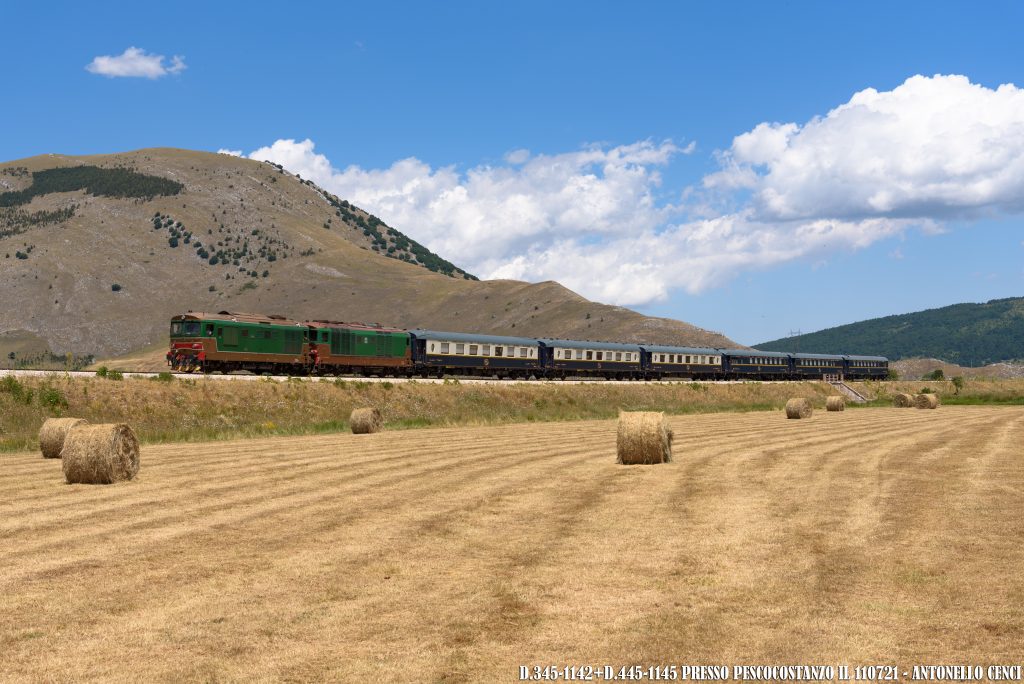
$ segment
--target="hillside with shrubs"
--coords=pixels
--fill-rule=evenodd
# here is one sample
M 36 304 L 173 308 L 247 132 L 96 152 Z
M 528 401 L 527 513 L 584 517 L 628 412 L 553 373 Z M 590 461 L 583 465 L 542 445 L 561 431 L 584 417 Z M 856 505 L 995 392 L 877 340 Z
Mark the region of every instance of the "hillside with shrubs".
M 188 311 L 235 311 L 277 314 L 296 319 L 324 319 L 503 334 L 735 347 L 728 338 L 679 321 L 648 317 L 626 309 L 591 302 L 554 282 L 482 281 L 371 213 L 276 165 L 222 154 L 161 148 L 119 154 L 84 156 L 46 155 L 0 164 L 0 286 L 6 294 L 0 312 L 0 365 L 24 368 L 30 359 L 139 357 L 148 354 L 158 364 L 171 316 Z

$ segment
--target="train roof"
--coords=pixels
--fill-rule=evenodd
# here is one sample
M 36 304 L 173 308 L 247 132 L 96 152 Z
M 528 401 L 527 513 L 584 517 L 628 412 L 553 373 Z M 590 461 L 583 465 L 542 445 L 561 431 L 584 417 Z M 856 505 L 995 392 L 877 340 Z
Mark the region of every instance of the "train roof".
M 296 321 L 277 315 L 267 315 L 237 312 L 221 311 L 216 313 L 198 312 L 189 312 L 175 316 L 171 320 L 215 320 L 287 326 L 305 326 L 303 322 Z
M 378 323 L 365 323 L 337 321 L 318 319 L 316 320 L 306 321 L 304 324 L 310 327 L 321 328 L 342 328 L 380 332 L 401 333 L 408 332 L 404 329 L 384 326 Z
M 565 339 L 545 338 L 540 338 L 539 342 L 546 346 L 563 348 L 588 350 L 598 350 L 629 351 L 634 352 L 641 351 L 640 345 L 634 344 L 629 344 Z
M 512 345 L 529 346 L 538 346 L 538 340 L 531 338 L 489 335 L 415 329 L 408 331 L 411 336 L 421 339 L 441 341 Z
M 797 353 L 796 352 L 788 354 L 794 358 L 813 359 L 843 359 L 842 355 L 819 354 L 815 353 Z
M 848 360 L 869 361 L 879 361 L 888 362 L 887 357 L 881 356 L 850 355 L 843 355 L 843 359 L 844 358 Z
M 774 358 L 788 358 L 790 354 L 783 352 L 778 352 L 764 351 L 753 349 L 723 349 L 718 351 L 724 355 L 731 356 L 760 356 Z
M 645 351 L 663 353 L 676 353 L 706 355 L 718 355 L 721 353 L 718 349 L 710 348 L 682 347 L 674 346 L 654 345 L 642 344 L 640 345 Z

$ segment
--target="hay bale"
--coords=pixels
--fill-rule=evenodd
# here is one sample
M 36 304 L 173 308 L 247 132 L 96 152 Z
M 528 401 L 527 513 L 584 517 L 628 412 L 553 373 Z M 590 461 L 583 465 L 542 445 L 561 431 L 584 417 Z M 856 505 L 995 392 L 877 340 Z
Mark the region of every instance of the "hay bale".
M 914 396 L 906 393 L 897 393 L 893 395 L 893 403 L 894 407 L 905 408 L 914 407 Z
M 811 402 L 805 398 L 792 398 L 786 402 L 785 411 L 788 419 L 799 419 L 812 417 L 813 409 Z
M 929 393 L 915 394 L 914 401 L 914 407 L 921 409 L 936 409 L 939 405 L 938 395 Z
M 128 424 L 104 424 L 92 425 L 86 424 L 74 427 L 67 434 L 61 456 L 63 460 L 63 472 L 68 483 L 95 484 L 110 484 L 116 482 L 130 480 L 137 474 L 140 464 L 138 439 Z
M 60 458 L 66 435 L 75 426 L 88 423 L 87 420 L 79 418 L 49 418 L 43 424 L 39 433 L 39 443 L 43 458 Z
M 617 435 L 617 464 L 649 464 L 666 463 L 672 461 L 671 447 L 674 434 L 665 420 L 663 412 L 620 412 Z
M 380 411 L 376 408 L 357 408 L 352 411 L 350 418 L 351 431 L 355 434 L 377 433 L 381 430 L 383 423 L 383 419 Z
M 828 412 L 840 411 L 844 411 L 846 402 L 845 397 L 839 396 L 829 396 L 826 400 L 826 408 Z

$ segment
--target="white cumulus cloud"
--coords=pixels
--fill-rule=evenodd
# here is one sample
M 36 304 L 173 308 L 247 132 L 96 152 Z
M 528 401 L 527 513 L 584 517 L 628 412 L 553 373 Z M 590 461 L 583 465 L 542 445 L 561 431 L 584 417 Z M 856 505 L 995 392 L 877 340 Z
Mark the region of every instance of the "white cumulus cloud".
M 676 212 L 676 208 L 655 199 L 661 180 L 657 167 L 667 164 L 681 150 L 671 142 L 655 143 L 648 141 L 608 148 L 596 147 L 561 154 L 532 156 L 526 151 L 512 152 L 508 166 L 478 166 L 463 173 L 451 167 L 435 168 L 415 158 L 401 159 L 385 169 L 364 169 L 354 166 L 339 170 L 307 140 L 279 140 L 248 155 L 252 159 L 273 161 L 370 211 L 452 261 L 486 277 L 529 248 L 546 248 L 566 239 L 600 239 L 652 229 Z
M 697 147 L 647 141 L 617 146 L 594 146 L 558 154 L 534 154 L 524 148 L 508 152 L 501 163 L 470 168 L 434 167 L 414 157 L 396 161 L 385 169 L 337 168 L 307 140 L 281 140 L 250 153 L 249 158 L 273 161 L 372 212 L 436 252 L 483 278 L 554 279 L 589 297 L 618 304 L 639 305 L 668 297 L 673 289 L 696 293 L 722 284 L 739 274 L 803 258 L 823 265 L 832 252 L 856 250 L 915 229 L 928 234 L 942 233 L 946 219 L 997 213 L 1019 213 L 1024 207 L 1024 93 L 1011 84 L 988 89 L 961 76 L 912 77 L 890 91 L 863 90 L 827 113 L 804 123 L 764 122 L 735 137 L 729 149 L 715 153 L 720 169 L 703 177 L 699 188 L 662 188 L 662 169 Z
M 182 56 L 174 55 L 166 65 L 164 55 L 148 54 L 142 49 L 135 47 L 129 47 L 120 55 L 115 56 L 103 55 L 95 57 L 85 68 L 90 72 L 112 78 L 117 77 L 138 77 L 156 79 L 171 74 L 179 73 L 187 68 Z
M 803 124 L 763 123 L 734 139 L 731 149 L 721 155 L 722 170 L 703 179 L 705 187 L 746 188 L 753 192 L 752 206 L 761 219 L 784 221 L 829 217 L 849 220 L 866 217 L 925 217 L 933 219 L 978 215 L 990 212 L 1019 212 L 1024 206 L 1024 91 L 1009 83 L 992 89 L 971 82 L 965 76 L 914 76 L 890 91 L 881 92 L 870 88 L 854 94 L 849 101 Z
M 221 148 L 217 150 L 217 154 L 223 154 L 231 156 L 240 157 L 244 156 L 242 150 L 233 150 L 225 148 Z

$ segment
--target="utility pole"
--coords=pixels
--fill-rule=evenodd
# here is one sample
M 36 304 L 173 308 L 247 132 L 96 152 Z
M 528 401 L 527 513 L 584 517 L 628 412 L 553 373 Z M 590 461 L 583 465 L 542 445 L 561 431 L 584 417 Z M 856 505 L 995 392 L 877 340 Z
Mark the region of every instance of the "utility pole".
M 802 335 L 802 331 L 800 329 L 794 330 L 789 330 L 789 337 L 791 338 Z M 799 352 L 799 340 L 794 342 L 795 346 L 793 350 L 794 354 Z

